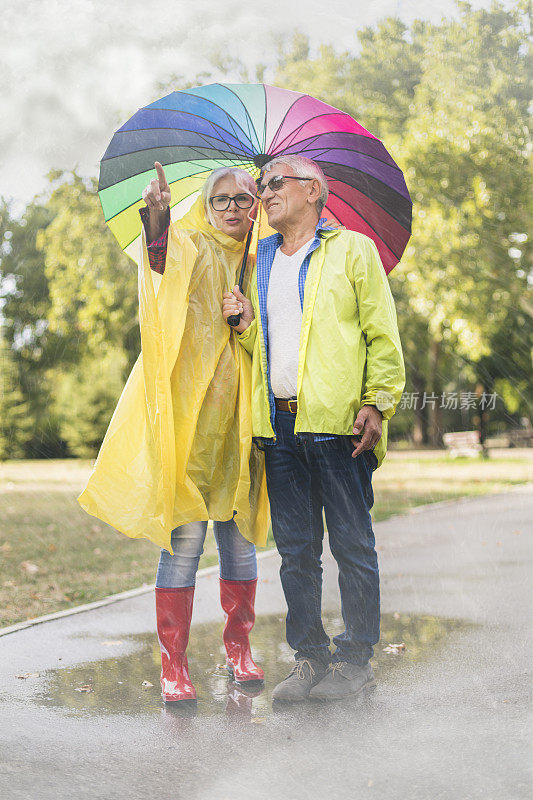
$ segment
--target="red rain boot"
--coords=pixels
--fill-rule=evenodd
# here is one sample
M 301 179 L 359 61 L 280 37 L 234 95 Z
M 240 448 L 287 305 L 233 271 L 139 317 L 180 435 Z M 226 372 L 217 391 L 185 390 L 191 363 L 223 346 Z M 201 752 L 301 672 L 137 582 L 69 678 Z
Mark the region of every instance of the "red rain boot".
M 155 588 L 157 629 L 161 652 L 162 666 L 161 675 L 162 697 L 165 702 L 174 702 L 184 700 L 196 700 L 196 691 L 189 677 L 186 650 L 188 643 L 193 604 L 194 586 L 182 588 Z
M 257 579 L 249 581 L 235 581 L 227 580 L 220 578 L 220 585 L 221 604 L 226 616 L 226 622 L 223 634 L 223 638 L 227 655 L 226 666 L 228 671 L 236 683 L 251 681 L 264 681 L 264 671 L 254 663 L 250 650 L 249 635 L 255 620 L 254 604 L 256 591 Z

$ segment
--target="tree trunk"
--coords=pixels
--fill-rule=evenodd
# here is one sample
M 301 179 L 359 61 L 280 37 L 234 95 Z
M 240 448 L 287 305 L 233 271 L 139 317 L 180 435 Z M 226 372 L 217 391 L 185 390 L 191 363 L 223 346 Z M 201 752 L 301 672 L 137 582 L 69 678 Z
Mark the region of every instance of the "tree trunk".
M 422 372 L 415 370 L 413 377 L 413 387 L 415 395 L 418 399 L 417 406 L 414 411 L 413 436 L 413 441 L 415 446 L 419 447 L 428 443 L 428 426 L 427 407 L 421 408 L 423 395 L 426 388 L 426 384 L 425 377 Z
M 478 418 L 479 420 L 478 427 L 480 443 L 482 448 L 482 454 L 485 458 L 489 458 L 489 452 L 486 444 L 487 426 L 489 414 L 488 410 L 482 408 L 480 402 Z M 476 393 L 478 397 L 479 401 L 483 395 L 488 396 L 490 392 L 489 388 L 483 383 L 481 383 L 476 386 Z
M 440 406 L 442 390 L 441 376 L 439 371 L 440 363 L 441 347 L 440 342 L 433 339 L 430 343 L 430 364 L 431 386 L 429 394 L 436 396 L 436 400 L 428 404 L 429 426 L 429 439 L 432 447 L 443 447 L 442 437 L 441 406 Z

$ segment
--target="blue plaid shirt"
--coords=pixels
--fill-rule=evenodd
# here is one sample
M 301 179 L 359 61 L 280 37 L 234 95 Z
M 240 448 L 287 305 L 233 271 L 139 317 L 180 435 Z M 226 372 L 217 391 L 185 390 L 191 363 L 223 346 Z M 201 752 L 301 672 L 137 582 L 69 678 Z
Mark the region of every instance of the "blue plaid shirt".
M 275 432 L 275 422 L 276 412 L 274 396 L 271 386 L 268 346 L 268 330 L 267 299 L 270 274 L 276 251 L 283 244 L 283 236 L 278 233 L 259 241 L 257 253 L 257 264 L 256 269 L 259 304 L 259 308 L 267 356 L 267 375 L 271 421 L 272 426 Z M 320 246 L 321 230 L 333 230 L 333 228 L 324 225 L 326 218 L 321 218 L 316 226 L 314 238 L 301 265 L 298 280 L 298 284 L 301 307 L 303 311 L 305 283 L 312 254 Z M 314 434 L 314 441 L 323 441 L 336 438 L 332 435 Z M 275 444 L 273 439 L 261 438 L 263 444 Z

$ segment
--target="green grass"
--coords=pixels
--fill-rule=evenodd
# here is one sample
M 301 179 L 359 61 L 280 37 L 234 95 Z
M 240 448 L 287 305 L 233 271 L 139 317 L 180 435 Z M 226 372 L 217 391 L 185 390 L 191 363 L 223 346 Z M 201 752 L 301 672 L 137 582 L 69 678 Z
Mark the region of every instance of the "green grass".
M 459 458 L 452 460 L 446 454 L 435 451 L 418 453 L 393 451 L 389 452 L 382 466 L 374 475 L 373 484 L 375 500 L 372 516 L 375 521 L 383 520 L 393 515 L 406 512 L 412 507 L 436 502 L 505 491 L 515 485 L 533 481 L 533 450 L 496 450 L 491 453 L 491 458 Z
M 146 540 L 131 540 L 83 512 L 75 501 L 91 470 L 91 462 L 79 460 L 62 461 L 14 461 L 0 464 L 0 627 L 30 618 L 96 600 L 108 595 L 154 581 L 159 550 Z M 382 520 L 421 504 L 505 490 L 514 485 L 533 480 L 533 451 L 498 451 L 492 459 L 451 459 L 437 453 L 391 452 L 374 477 L 375 505 L 373 511 L 374 521 Z M 212 534 L 209 530 L 200 567 L 217 562 L 216 550 Z

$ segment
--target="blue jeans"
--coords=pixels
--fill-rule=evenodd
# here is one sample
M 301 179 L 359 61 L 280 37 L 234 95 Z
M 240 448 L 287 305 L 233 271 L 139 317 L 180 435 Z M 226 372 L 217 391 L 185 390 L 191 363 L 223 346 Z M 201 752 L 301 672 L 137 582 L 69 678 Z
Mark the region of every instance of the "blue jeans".
M 351 456 L 353 447 L 349 436 L 341 436 L 325 441 L 315 441 L 312 434 L 294 434 L 294 415 L 289 412 L 276 411 L 277 444 L 265 447 L 266 473 L 274 538 L 282 560 L 280 576 L 288 608 L 286 625 L 287 641 L 296 652 L 296 658 L 313 658 L 323 662 L 344 661 L 362 665 L 368 661 L 379 638 L 379 573 L 370 513 L 374 501 L 371 479 L 378 460 L 373 452 L 364 451 L 355 460 Z M 338 565 L 342 615 L 346 631 L 332 639 L 337 649 L 331 658 L 328 639 L 321 620 L 323 524 L 323 509 L 325 513 L 331 551 Z
M 180 526 L 172 531 L 171 542 L 174 555 L 162 548 L 156 578 L 156 588 L 181 588 L 194 586 L 199 560 L 203 552 L 203 547 L 208 525 L 207 521 L 197 521 Z M 257 570 L 255 546 L 241 535 L 235 521 L 233 519 L 223 522 L 214 522 L 213 526 L 219 557 L 220 577 L 227 580 L 251 581 L 257 577 Z

